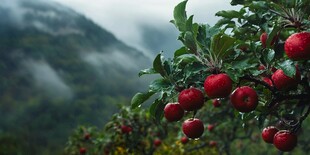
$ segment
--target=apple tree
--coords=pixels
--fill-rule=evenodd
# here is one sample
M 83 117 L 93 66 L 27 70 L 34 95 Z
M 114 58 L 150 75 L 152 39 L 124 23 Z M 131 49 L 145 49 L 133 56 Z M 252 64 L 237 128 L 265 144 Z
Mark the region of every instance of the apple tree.
M 141 70 L 138 76 L 145 76 L 149 74 L 157 74 L 157 78 L 151 82 L 146 92 L 140 92 L 133 96 L 130 108 L 125 106 L 121 108 L 101 130 L 95 127 L 80 126 L 68 140 L 66 147 L 66 154 L 74 155 L 83 154 L 188 154 L 273 154 L 293 151 L 294 154 L 304 154 L 310 151 L 308 133 L 310 129 L 310 122 L 307 118 L 310 112 L 310 12 L 310 0 L 263 0 L 259 1 L 245 0 L 232 0 L 230 4 L 239 6 L 240 10 L 232 10 L 220 11 L 215 14 L 221 19 L 213 26 L 194 22 L 194 15 L 188 16 L 186 10 L 186 4 L 191 1 L 183 1 L 176 6 L 173 12 L 174 19 L 170 22 L 180 31 L 178 39 L 184 45 L 174 52 L 173 58 L 164 58 L 161 51 L 155 58 L 151 68 Z M 145 102 L 151 102 L 148 109 L 143 108 L 149 105 Z
M 262 138 L 266 143 L 272 143 L 274 147 L 283 152 L 292 151 L 297 145 L 300 137 L 302 139 L 302 133 L 305 121 L 310 112 L 310 4 L 310 0 L 273 0 L 269 1 L 263 0 L 259 1 L 245 0 L 232 0 L 231 4 L 240 6 L 239 10 L 218 11 L 215 15 L 221 18 L 214 26 L 194 22 L 194 15 L 188 16 L 186 11 L 186 5 L 190 1 L 183 1 L 176 6 L 173 13 L 174 19 L 170 21 L 180 32 L 178 39 L 184 45 L 174 52 L 174 58 L 164 58 L 161 51 L 155 58 L 151 68 L 141 70 L 139 76 L 158 73 L 159 77 L 150 83 L 148 91 L 138 93 L 132 98 L 131 105 L 132 110 L 138 108 L 146 101 L 153 100 L 149 108 L 150 113 L 157 123 L 167 122 L 173 124 L 178 124 L 184 135 L 191 139 L 199 139 L 203 142 L 194 146 L 186 151 L 201 149 L 208 144 L 205 140 L 215 136 L 219 140 L 217 146 L 220 152 L 230 154 L 232 146 L 237 140 Z M 219 133 L 215 135 L 209 134 L 213 127 L 218 128 Z M 258 129 L 261 133 L 255 134 Z M 301 148 L 307 149 L 300 144 Z M 154 101 L 151 96 L 155 96 Z

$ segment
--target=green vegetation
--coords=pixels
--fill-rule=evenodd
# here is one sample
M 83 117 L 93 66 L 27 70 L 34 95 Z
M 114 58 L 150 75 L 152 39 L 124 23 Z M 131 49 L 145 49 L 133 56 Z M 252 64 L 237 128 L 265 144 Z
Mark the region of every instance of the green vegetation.
M 171 22 L 181 32 L 178 38 L 183 44 L 181 48 L 175 51 L 173 58 L 166 58 L 160 53 L 155 57 L 152 66 L 139 72 L 139 76 L 144 76 L 148 74 L 156 74 L 160 76 L 150 83 L 148 91 L 140 92 L 133 96 L 130 109 L 125 107 L 111 119 L 104 129 L 94 132 L 95 137 L 90 140 L 81 139 L 84 133 L 76 133 L 70 137 L 66 147 L 67 153 L 74 155 L 83 154 L 184 154 L 223 154 L 227 155 L 244 154 L 307 154 L 309 150 L 309 136 L 310 92 L 310 49 L 309 0 L 278 0 L 270 1 L 232 0 L 231 5 L 241 5 L 241 10 L 227 10 L 216 13 L 221 19 L 213 26 L 205 24 L 196 23 L 193 16 L 187 16 L 186 5 L 191 2 L 186 0 L 179 3 L 173 11 L 174 18 Z M 147 101 L 153 101 L 147 110 L 140 107 Z M 184 136 L 188 136 L 189 142 L 184 141 Z M 159 135 L 152 133 L 160 131 Z M 277 129 L 271 132 L 270 128 Z M 133 148 L 130 144 L 136 144 Z
M 118 61 L 95 65 L 85 57 L 94 53 L 102 57 L 101 61 L 109 59 L 115 59 L 111 55 L 118 52 L 122 54 L 131 61 L 142 66 L 149 61 L 141 52 L 130 47 L 117 40 L 114 36 L 91 21 L 69 9 L 57 5 L 58 8 L 43 2 L 33 1 L 20 1 L 22 7 L 32 10 L 23 15 L 23 23 L 18 23 L 13 15 L 15 10 L 8 10 L 4 6 L 0 6 L 0 15 L 4 17 L 0 22 L 0 111 L 1 115 L 0 122 L 0 155 L 29 154 L 62 154 L 64 150 L 64 145 L 73 129 L 80 125 L 94 125 L 101 127 L 107 122 L 113 113 L 117 112 L 118 105 L 128 104 L 134 92 L 142 88 L 136 85 L 143 86 L 145 82 L 137 79 L 138 68 L 124 68 Z M 40 16 L 40 12 L 54 12 L 62 17 L 48 18 Z M 68 27 L 79 31 L 69 31 L 61 30 Z M 47 27 L 36 27 L 35 22 Z

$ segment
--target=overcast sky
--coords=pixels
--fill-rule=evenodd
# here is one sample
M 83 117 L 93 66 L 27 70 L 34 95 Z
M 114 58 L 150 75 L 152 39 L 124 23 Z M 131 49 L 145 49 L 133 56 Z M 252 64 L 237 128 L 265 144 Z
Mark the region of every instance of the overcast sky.
M 148 50 L 144 42 L 146 36 L 141 29 L 144 26 L 151 27 L 157 30 L 163 30 L 163 32 L 174 31 L 170 33 L 176 35 L 168 39 L 173 39 L 172 42 L 176 40 L 177 32 L 173 25 L 169 22 L 173 17 L 173 9 L 181 0 L 53 0 L 71 8 L 78 12 L 83 14 L 114 34 L 119 39 L 130 45 L 140 49 L 141 50 Z M 187 12 L 188 16 L 194 14 L 194 20 L 200 23 L 208 23 L 212 25 L 219 19 L 213 15 L 217 12 L 221 10 L 234 9 L 230 4 L 230 0 L 189 0 L 187 4 Z

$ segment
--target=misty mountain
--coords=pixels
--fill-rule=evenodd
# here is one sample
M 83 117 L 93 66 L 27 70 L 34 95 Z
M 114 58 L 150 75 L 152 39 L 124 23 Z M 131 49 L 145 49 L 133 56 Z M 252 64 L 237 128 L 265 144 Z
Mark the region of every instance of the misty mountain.
M 50 1 L 34 0 L 1 0 L 0 11 L 0 61 L 0 149 L 16 153 L 29 154 L 42 154 L 42 150 L 48 154 L 61 152 L 67 137 L 78 124 L 88 124 L 102 126 L 109 118 L 111 114 L 117 111 L 117 104 L 128 104 L 131 97 L 134 93 L 146 87 L 145 82 L 140 80 L 137 75 L 138 70 L 148 67 L 151 62 L 150 58 L 140 51 L 121 42 L 112 34 L 85 17 L 66 7 Z

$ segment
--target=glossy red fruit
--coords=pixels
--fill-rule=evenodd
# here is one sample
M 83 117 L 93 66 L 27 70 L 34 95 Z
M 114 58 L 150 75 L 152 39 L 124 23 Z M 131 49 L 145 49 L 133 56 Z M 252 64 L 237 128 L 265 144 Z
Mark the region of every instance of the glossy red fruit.
M 121 130 L 123 134 L 127 134 L 131 132 L 132 132 L 132 127 L 124 125 L 122 125 L 121 128 Z
M 181 120 L 184 114 L 184 111 L 182 107 L 181 107 L 179 103 L 169 103 L 165 106 L 164 110 L 164 114 L 165 118 L 170 122 L 177 121 Z
M 181 138 L 181 143 L 184 144 L 188 143 L 189 141 L 189 139 L 188 138 L 184 136 L 184 137 Z
M 267 68 L 263 65 L 260 65 L 258 68 L 258 70 L 265 70 Z
M 272 145 L 273 141 L 274 135 L 279 131 L 276 127 L 272 126 L 271 126 L 264 128 L 262 132 L 262 139 L 267 143 L 271 143 Z
M 297 135 L 294 134 L 289 131 L 285 130 L 280 130 L 282 131 L 277 132 L 274 137 L 273 142 L 274 146 L 281 151 L 286 152 L 292 151 L 295 147 L 297 144 Z
M 86 148 L 82 147 L 79 149 L 80 154 L 85 154 L 87 152 Z
M 198 89 L 194 88 L 188 88 L 190 89 L 186 89 L 182 91 L 181 91 L 178 97 L 178 99 L 179 103 L 184 110 L 189 111 L 197 110 L 201 108 L 203 106 L 204 102 L 204 96 L 202 92 Z
M 290 59 L 295 60 L 310 60 L 310 32 L 299 32 L 301 33 L 296 33 L 287 38 L 287 39 L 285 42 L 284 49 L 286 54 Z
M 214 99 L 212 102 L 213 106 L 216 107 L 220 107 L 221 105 L 221 101 L 217 99 Z
M 204 85 L 204 89 L 209 98 L 213 98 L 211 99 L 218 98 L 223 98 L 227 97 L 231 93 L 232 87 L 232 81 L 228 75 L 224 73 L 220 73 L 222 74 L 213 74 L 209 76 L 205 79 Z
M 87 133 L 84 135 L 84 139 L 87 140 L 89 140 L 91 136 L 89 135 L 91 134 Z
M 216 147 L 217 146 L 217 142 L 215 141 L 209 141 L 209 146 L 212 147 Z
M 234 91 L 231 95 L 230 98 L 230 100 L 235 109 L 241 112 L 250 112 L 254 110 L 257 107 L 258 103 L 258 96 L 255 90 L 248 86 L 244 86 L 236 89 Z
M 160 146 L 162 142 L 161 141 L 160 139 L 155 139 L 154 142 L 153 142 L 155 147 L 156 147 Z
M 266 43 L 268 38 L 268 34 L 265 32 L 261 34 L 260 39 L 260 40 L 262 44 L 263 48 L 266 48 Z M 273 46 L 275 43 L 277 39 L 278 41 L 278 36 L 276 35 L 272 40 L 270 44 L 270 46 Z
M 216 125 L 210 124 L 207 126 L 208 131 L 210 131 L 210 132 L 214 130 L 215 126 Z
M 279 69 L 273 74 L 271 78 L 273 82 L 275 87 L 279 90 L 287 90 L 294 87 L 299 83 L 301 76 L 299 71 L 297 67 L 296 68 L 296 75 L 292 78 L 284 74 L 283 70 Z
M 204 130 L 204 126 L 202 121 L 196 118 L 191 118 L 183 122 L 182 127 L 183 133 L 189 138 L 198 138 L 203 134 Z
M 271 79 L 267 77 L 264 77 L 262 78 L 264 82 L 268 84 L 269 86 L 273 87 L 273 83 Z

